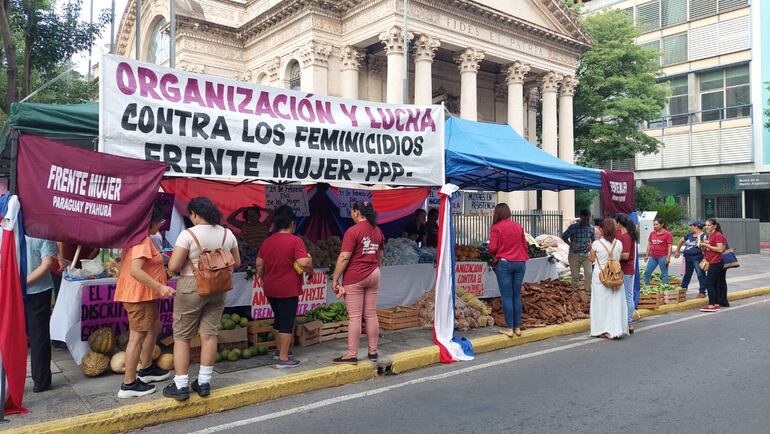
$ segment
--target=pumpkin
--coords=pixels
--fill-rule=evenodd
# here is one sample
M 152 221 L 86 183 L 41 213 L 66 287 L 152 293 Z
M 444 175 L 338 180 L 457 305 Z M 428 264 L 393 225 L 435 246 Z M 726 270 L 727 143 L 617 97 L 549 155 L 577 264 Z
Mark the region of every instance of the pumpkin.
M 118 373 L 125 373 L 125 360 L 126 354 L 123 350 L 113 355 L 110 361 L 110 367 L 113 372 Z
M 156 362 L 158 367 L 165 370 L 173 370 L 174 368 L 173 354 L 169 353 L 161 355 Z
M 159 346 L 155 344 L 152 355 L 153 360 L 159 358 L 161 354 L 161 350 Z M 140 366 L 148 366 L 148 364 L 141 360 L 141 355 L 140 357 Z
M 93 377 L 99 376 L 107 370 L 110 366 L 110 358 L 103 354 L 91 351 L 87 353 L 83 358 L 80 366 L 82 371 L 86 376 Z
M 116 340 L 116 347 L 117 347 L 119 351 L 126 351 L 127 346 L 129 341 L 129 332 L 125 332 L 123 333 L 119 334 Z
M 96 330 L 89 336 L 88 341 L 90 349 L 94 352 L 105 354 L 111 351 L 114 345 L 114 334 L 111 328 L 105 328 L 100 328 Z

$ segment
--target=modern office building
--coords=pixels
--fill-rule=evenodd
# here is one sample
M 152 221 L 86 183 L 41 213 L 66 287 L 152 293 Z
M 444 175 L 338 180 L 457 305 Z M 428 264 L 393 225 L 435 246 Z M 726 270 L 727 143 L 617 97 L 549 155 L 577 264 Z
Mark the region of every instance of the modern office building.
M 765 231 L 770 233 L 770 131 L 764 126 L 768 119 L 764 114 L 768 107 L 770 71 L 770 0 L 595 0 L 584 2 L 584 13 L 593 13 L 611 8 L 624 9 L 642 31 L 638 44 L 659 50 L 662 73 L 659 80 L 670 82 L 671 95 L 661 117 L 642 126 L 646 133 L 663 143 L 659 152 L 651 155 L 637 155 L 634 160 L 613 162 L 613 168 L 634 170 L 639 181 L 652 186 L 686 206 L 693 217 L 756 218 L 765 223 Z

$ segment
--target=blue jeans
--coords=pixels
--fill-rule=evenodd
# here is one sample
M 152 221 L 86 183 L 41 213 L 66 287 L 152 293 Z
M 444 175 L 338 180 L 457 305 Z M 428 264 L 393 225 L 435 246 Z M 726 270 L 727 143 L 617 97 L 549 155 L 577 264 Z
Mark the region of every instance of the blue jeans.
M 508 328 L 516 328 L 521 326 L 522 306 L 520 292 L 526 269 L 526 262 L 520 261 L 512 262 L 501 260 L 495 265 L 495 271 L 501 296 L 501 300 L 506 323 Z
M 644 277 L 644 284 L 648 285 L 651 279 L 652 274 L 659 265 L 662 277 L 662 284 L 669 284 L 669 278 L 668 265 L 666 262 L 666 258 L 667 257 L 663 256 L 658 258 L 649 257 Z
M 685 262 L 685 272 L 680 286 L 683 288 L 688 288 L 693 272 L 695 272 L 698 280 L 700 293 L 705 294 L 706 292 L 706 274 L 700 267 L 700 262 L 702 257 L 691 258 L 687 256 L 684 256 Z
M 625 294 L 627 307 L 627 311 L 628 324 L 632 323 L 633 319 L 633 314 L 635 306 L 634 295 L 634 280 L 635 274 L 629 275 L 624 275 L 624 284 Z

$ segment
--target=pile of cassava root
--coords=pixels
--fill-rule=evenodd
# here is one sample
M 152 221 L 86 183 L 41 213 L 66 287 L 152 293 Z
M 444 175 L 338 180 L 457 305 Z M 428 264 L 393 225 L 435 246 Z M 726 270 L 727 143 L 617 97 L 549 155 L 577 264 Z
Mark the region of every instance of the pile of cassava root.
M 569 282 L 557 280 L 545 280 L 538 283 L 525 283 L 522 287 L 521 293 L 522 307 L 522 328 L 531 328 L 544 327 L 548 325 L 567 323 L 579 319 L 589 318 L 590 308 L 590 299 L 583 289 L 574 290 Z M 492 309 L 492 316 L 497 326 L 505 327 L 506 326 L 500 298 L 486 300 Z

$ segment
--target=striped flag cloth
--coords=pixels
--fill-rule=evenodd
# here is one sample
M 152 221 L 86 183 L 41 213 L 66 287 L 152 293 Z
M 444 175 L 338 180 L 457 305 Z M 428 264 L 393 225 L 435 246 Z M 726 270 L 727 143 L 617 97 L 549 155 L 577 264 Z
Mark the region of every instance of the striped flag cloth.
M 434 317 L 434 341 L 440 349 L 440 362 L 445 363 L 452 363 L 456 361 L 474 360 L 475 356 L 471 342 L 464 338 L 458 338 L 454 336 L 455 320 L 455 249 L 454 230 L 452 220 L 452 195 L 460 189 L 456 186 L 451 184 L 444 185 L 439 194 L 441 201 L 439 211 L 439 236 L 436 277 Z

